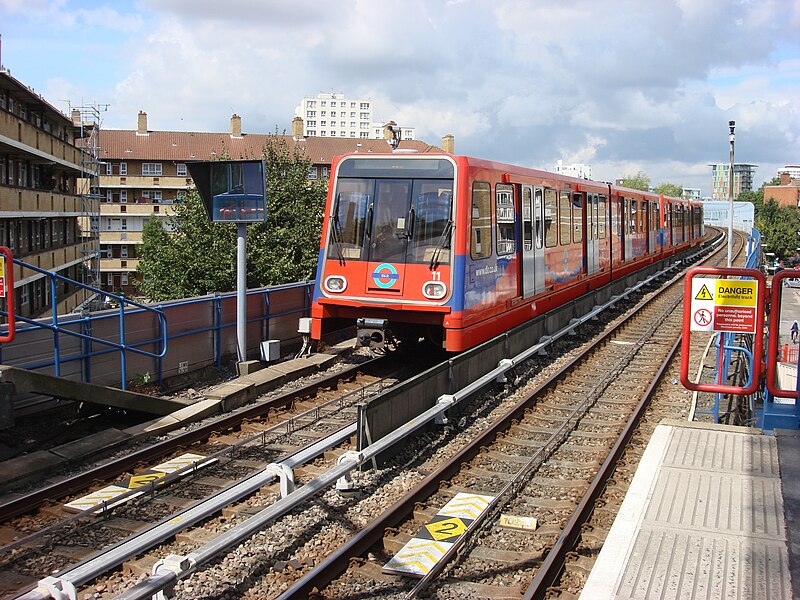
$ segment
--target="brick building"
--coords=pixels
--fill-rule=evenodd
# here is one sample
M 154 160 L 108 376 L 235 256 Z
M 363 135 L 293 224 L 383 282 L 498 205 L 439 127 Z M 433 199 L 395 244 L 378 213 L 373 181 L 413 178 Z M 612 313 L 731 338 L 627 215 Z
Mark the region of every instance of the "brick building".
M 234 159 L 261 157 L 266 144 L 273 135 L 243 133 L 241 117 L 235 114 L 231 117 L 229 133 L 209 133 L 148 130 L 147 114 L 140 111 L 136 130 L 103 130 L 100 158 L 104 166 L 100 176 L 100 277 L 103 290 L 134 296 L 138 293 L 133 283 L 136 272 L 144 225 L 150 217 L 165 218 L 172 214 L 173 203 L 180 202 L 193 184 L 188 174 L 186 161 L 209 160 L 224 156 Z M 290 150 L 296 148 L 312 162 L 308 179 L 328 178 L 332 157 L 353 152 L 384 152 L 392 151 L 386 140 L 339 137 L 304 137 L 300 128 L 294 136 L 278 136 L 286 142 Z M 420 141 L 401 141 L 400 149 L 428 152 L 441 149 Z

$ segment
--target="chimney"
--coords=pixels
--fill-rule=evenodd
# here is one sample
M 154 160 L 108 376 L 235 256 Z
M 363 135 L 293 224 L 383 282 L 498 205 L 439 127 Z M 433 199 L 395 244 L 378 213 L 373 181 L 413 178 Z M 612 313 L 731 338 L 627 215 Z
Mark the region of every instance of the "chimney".
M 234 113 L 231 118 L 231 137 L 236 137 L 238 138 L 242 137 L 241 126 L 241 117 Z
M 303 131 L 304 127 L 304 123 L 302 118 L 298 116 L 295 116 L 292 121 L 291 126 L 291 130 L 293 138 L 300 139 L 304 137 L 304 133 Z
M 780 175 L 780 185 L 787 185 L 791 184 L 792 180 L 791 175 L 787 172 L 782 172 L 778 175 Z
M 442 148 L 446 153 L 454 154 L 454 136 L 451 134 L 447 134 L 442 137 Z
M 147 120 L 147 113 L 143 111 L 139 111 L 138 116 L 138 122 L 137 135 L 148 135 Z
M 399 131 L 396 122 L 390 119 L 384 126 L 384 139 L 391 142 L 395 135 L 394 130 Z
M 74 108 L 71 112 L 71 118 L 73 125 L 79 126 L 81 123 L 81 119 L 80 110 L 76 108 Z

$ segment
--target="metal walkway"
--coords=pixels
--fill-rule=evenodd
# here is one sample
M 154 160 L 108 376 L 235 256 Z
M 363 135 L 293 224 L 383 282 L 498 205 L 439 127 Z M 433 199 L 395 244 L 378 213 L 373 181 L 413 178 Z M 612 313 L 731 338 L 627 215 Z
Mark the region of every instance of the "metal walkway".
M 798 473 L 798 433 L 782 431 L 777 437 L 752 429 L 700 423 L 668 422 L 658 425 L 646 449 L 624 501 L 579 600 L 622 599 L 732 599 L 736 598 L 793 599 L 787 529 L 791 538 L 799 495 L 796 474 L 782 484 L 781 471 L 786 478 L 789 464 Z

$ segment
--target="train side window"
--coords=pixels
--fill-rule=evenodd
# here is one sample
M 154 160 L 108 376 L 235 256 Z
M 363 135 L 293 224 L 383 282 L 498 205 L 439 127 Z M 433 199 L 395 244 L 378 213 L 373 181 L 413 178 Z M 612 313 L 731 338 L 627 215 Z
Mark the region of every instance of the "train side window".
M 536 248 L 540 250 L 543 246 L 544 239 L 543 196 L 543 192 L 541 188 L 536 188 L 534 191 L 534 227 L 536 239 Z
M 648 224 L 649 210 L 649 201 L 641 201 L 640 221 L 640 225 L 639 229 L 640 233 L 647 233 L 649 228 Z
M 480 259 L 489 257 L 492 253 L 491 201 L 491 190 L 489 182 L 477 182 L 473 183 L 471 226 L 471 258 Z
M 497 184 L 495 189 L 496 193 L 496 216 L 497 242 L 497 252 L 498 256 L 511 254 L 516 251 L 516 214 L 514 203 L 513 186 L 509 184 Z
M 533 222 L 532 191 L 529 186 L 522 186 L 522 223 L 523 247 L 525 251 L 529 251 L 533 249 Z
M 606 197 L 603 195 L 598 195 L 598 213 L 599 217 L 597 221 L 598 229 L 598 239 L 605 239 L 606 235 Z
M 638 218 L 637 201 L 634 199 L 626 200 L 626 204 L 630 203 L 629 224 L 629 230 L 631 234 L 637 233 L 638 229 Z
M 557 219 L 558 219 L 558 205 L 556 190 L 545 187 L 545 202 L 544 206 L 545 226 L 545 247 L 553 247 L 557 245 L 558 241 Z
M 560 245 L 567 245 L 571 243 L 571 231 L 572 227 L 571 222 L 571 202 L 570 193 L 566 191 L 560 191 L 560 197 L 559 214 L 560 232 L 559 236 L 560 240 Z
M 653 223 L 652 230 L 659 230 L 661 225 L 660 216 L 661 218 L 660 211 L 660 207 L 658 203 L 654 202 L 653 205 Z
M 574 193 L 572 196 L 572 220 L 573 242 L 577 243 L 582 242 L 583 236 L 583 215 L 584 195 L 580 193 Z M 591 204 L 589 208 L 591 215 Z

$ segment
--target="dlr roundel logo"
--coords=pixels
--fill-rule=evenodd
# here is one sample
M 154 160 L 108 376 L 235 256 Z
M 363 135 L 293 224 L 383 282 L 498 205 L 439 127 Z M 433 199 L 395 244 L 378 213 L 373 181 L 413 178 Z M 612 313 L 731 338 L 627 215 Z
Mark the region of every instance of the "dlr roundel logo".
M 373 280 L 378 287 L 385 289 L 391 288 L 399 278 L 398 272 L 394 266 L 388 263 L 383 263 L 378 265 L 372 275 Z

